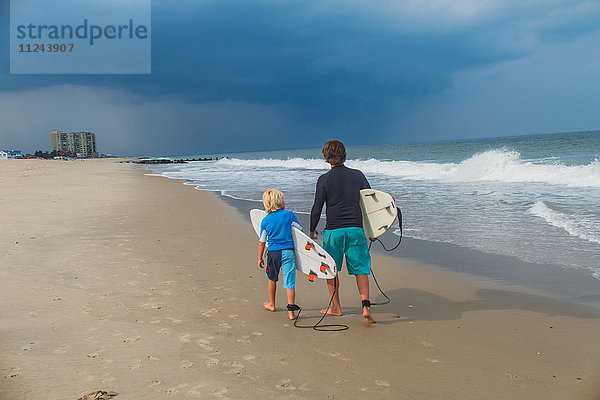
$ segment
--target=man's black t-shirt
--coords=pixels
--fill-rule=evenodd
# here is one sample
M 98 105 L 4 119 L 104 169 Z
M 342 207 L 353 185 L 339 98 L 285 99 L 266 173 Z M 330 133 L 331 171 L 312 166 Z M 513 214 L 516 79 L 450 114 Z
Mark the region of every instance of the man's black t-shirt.
M 359 203 L 361 189 L 369 189 L 370 186 L 364 174 L 359 170 L 348 168 L 342 165 L 332 167 L 330 171 L 320 176 L 317 182 L 315 198 L 311 213 L 310 230 L 311 232 L 315 230 L 319 221 L 323 205 L 326 204 L 326 229 L 336 229 L 346 227 L 363 227 L 362 222 L 362 214 Z

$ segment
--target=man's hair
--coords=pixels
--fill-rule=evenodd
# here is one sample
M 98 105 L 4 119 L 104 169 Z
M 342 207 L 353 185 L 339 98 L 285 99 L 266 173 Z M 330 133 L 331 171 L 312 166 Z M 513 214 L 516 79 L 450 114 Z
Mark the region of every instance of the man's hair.
M 263 197 L 263 204 L 267 213 L 271 213 L 277 211 L 281 206 L 284 202 L 285 198 L 284 194 L 280 191 L 276 189 L 271 189 L 264 192 Z
M 324 157 L 326 162 L 333 165 L 338 165 L 343 164 L 346 160 L 346 156 L 347 156 L 345 148 L 342 142 L 338 140 L 328 140 L 325 144 L 322 150 Z

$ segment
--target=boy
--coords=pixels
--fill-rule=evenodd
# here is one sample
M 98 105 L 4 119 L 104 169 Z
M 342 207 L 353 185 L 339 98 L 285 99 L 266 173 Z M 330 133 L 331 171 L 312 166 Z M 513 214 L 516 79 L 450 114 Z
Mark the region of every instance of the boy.
M 310 237 L 315 239 L 318 233 L 316 229 L 319 221 L 323 205 L 326 204 L 326 226 L 323 236 L 324 244 L 323 248 L 333 257 L 340 271 L 345 256 L 348 273 L 355 276 L 358 289 L 362 302 L 363 316 L 367 323 L 375 323 L 370 308 L 368 275 L 371 269 L 371 259 L 362 223 L 362 214 L 359 202 L 361 189 L 369 189 L 370 185 L 361 171 L 343 166 L 346 159 L 346 151 L 343 143 L 338 140 L 331 140 L 326 142 L 322 150 L 326 162 L 331 165 L 331 170 L 319 177 L 316 187 L 315 199 L 311 212 Z M 339 297 L 339 279 L 328 279 L 327 283 L 331 296 L 335 294 L 332 307 L 320 312 L 341 316 L 342 312 Z
M 275 311 L 275 304 L 276 286 L 280 269 L 282 270 L 283 288 L 287 290 L 288 308 L 288 318 L 293 321 L 296 317 L 295 311 L 300 309 L 295 303 L 295 268 L 294 245 L 292 235 L 292 225 L 302 229 L 294 213 L 285 209 L 285 199 L 283 193 L 275 189 L 270 189 L 263 194 L 263 203 L 267 214 L 261 222 L 258 249 L 258 267 L 264 268 L 263 257 L 266 243 L 268 242 L 268 248 L 266 273 L 268 280 L 269 301 L 264 303 L 264 307 L 271 311 Z

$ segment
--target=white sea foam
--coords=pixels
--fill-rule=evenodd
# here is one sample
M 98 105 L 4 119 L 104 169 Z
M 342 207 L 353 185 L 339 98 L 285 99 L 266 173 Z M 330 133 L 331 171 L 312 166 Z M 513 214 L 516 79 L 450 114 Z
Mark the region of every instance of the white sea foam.
M 543 219 L 550 225 L 563 229 L 569 234 L 591 242 L 600 244 L 600 233 L 598 230 L 598 224 L 591 221 L 580 220 L 578 221 L 572 217 L 551 208 L 543 201 L 537 201 L 530 209 L 530 213 Z
M 479 153 L 458 163 L 442 163 L 407 161 L 381 161 L 376 159 L 360 160 L 348 160 L 346 164 L 350 167 L 360 169 L 366 174 L 376 174 L 415 180 L 432 180 L 446 182 L 470 182 L 493 181 L 509 183 L 541 183 L 573 187 L 600 187 L 600 161 L 596 160 L 584 165 L 567 165 L 551 160 L 544 163 L 534 163 L 530 161 L 522 160 L 519 153 L 504 149 L 498 149 Z M 317 159 L 294 158 L 285 160 L 279 159 L 259 159 L 253 160 L 231 159 L 221 159 L 216 163 L 221 166 L 230 166 L 238 168 L 257 168 L 268 169 L 273 168 L 315 170 L 325 170 L 329 167 L 324 161 Z

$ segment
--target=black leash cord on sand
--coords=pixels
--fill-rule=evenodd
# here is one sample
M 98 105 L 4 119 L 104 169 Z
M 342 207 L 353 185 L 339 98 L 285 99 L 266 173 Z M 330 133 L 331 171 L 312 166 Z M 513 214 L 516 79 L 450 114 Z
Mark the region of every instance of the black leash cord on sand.
M 335 288 L 327 308 L 325 312 L 317 323 L 313 325 L 297 325 L 300 315 L 302 311 L 302 308 L 299 309 L 295 320 L 294 321 L 294 327 L 299 328 L 311 328 L 317 331 L 333 332 L 338 331 L 343 331 L 349 329 L 348 325 L 341 324 L 334 324 L 320 325 L 321 323 L 328 314 L 327 313 L 329 310 L 333 301 L 333 299 L 337 291 L 337 274 L 334 280 L 334 286 Z
M 330 331 L 328 332 L 343 331 L 349 329 L 348 325 L 338 324 L 334 324 L 320 325 L 326 316 L 328 311 L 331 306 L 334 297 L 337 290 L 337 275 L 334 279 L 335 288 L 325 313 L 323 314 L 321 318 L 316 324 L 303 326 L 297 325 L 302 309 L 303 308 L 299 308 L 297 317 L 294 321 L 294 327 L 299 328 L 311 328 L 318 331 Z M 375 239 L 382 245 L 385 251 L 393 251 L 400 246 L 402 239 L 402 216 L 400 208 L 397 206 L 397 216 L 400 232 L 399 242 L 391 249 L 387 249 L 383 243 L 379 239 Z M 371 273 L 378 289 L 386 299 L 386 301 L 379 303 L 371 303 L 372 306 L 377 305 L 383 305 L 391 302 L 390 298 L 382 290 L 375 276 L 373 269 L 371 269 Z M 370 251 L 373 242 L 369 242 L 369 250 Z
M 399 207 L 397 207 L 397 217 L 399 225 L 400 234 L 398 243 L 391 249 L 387 249 L 383 243 L 377 237 L 376 241 L 380 243 L 385 251 L 389 252 L 394 250 L 400 246 L 402 239 L 402 216 L 401 211 Z M 379 303 L 371 303 L 371 305 L 382 305 L 390 303 L 390 298 L 384 293 L 379 284 L 374 273 L 373 269 L 371 267 L 371 273 L 375 282 L 377 287 L 381 293 L 387 300 L 383 302 Z M 369 252 L 371 249 L 371 245 L 373 244 L 372 240 L 369 244 Z

